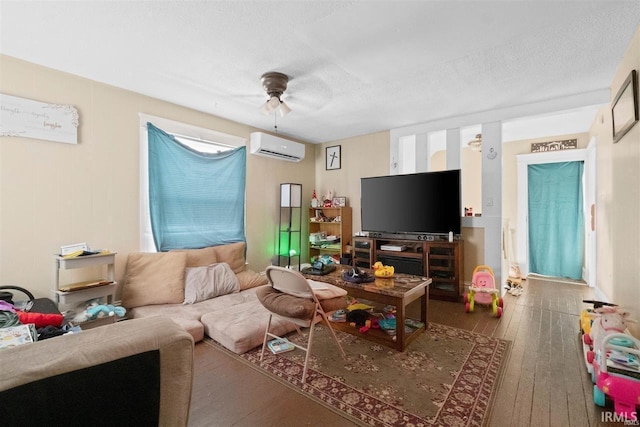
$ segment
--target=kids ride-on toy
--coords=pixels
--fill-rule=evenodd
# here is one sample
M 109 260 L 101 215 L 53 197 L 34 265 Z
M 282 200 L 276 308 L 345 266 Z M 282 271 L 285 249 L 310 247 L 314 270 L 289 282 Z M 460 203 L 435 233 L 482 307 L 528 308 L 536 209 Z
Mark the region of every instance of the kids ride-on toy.
M 464 295 L 465 309 L 466 313 L 473 312 L 476 303 L 486 305 L 490 305 L 494 316 L 500 318 L 502 314 L 504 305 L 503 298 L 499 296 L 499 291 L 495 286 L 495 280 L 493 272 L 491 268 L 485 265 L 479 265 L 473 270 L 472 284 L 469 292 Z
M 613 403 L 615 413 L 631 421 L 637 422 L 638 407 L 640 407 L 640 341 L 631 335 L 620 333 L 611 333 L 604 337 L 601 343 L 601 348 L 596 350 L 593 362 L 593 371 L 592 378 L 596 380 L 593 389 L 593 397 L 595 405 L 605 407 L 607 398 Z M 622 346 L 617 344 L 627 343 L 631 341 L 631 345 Z

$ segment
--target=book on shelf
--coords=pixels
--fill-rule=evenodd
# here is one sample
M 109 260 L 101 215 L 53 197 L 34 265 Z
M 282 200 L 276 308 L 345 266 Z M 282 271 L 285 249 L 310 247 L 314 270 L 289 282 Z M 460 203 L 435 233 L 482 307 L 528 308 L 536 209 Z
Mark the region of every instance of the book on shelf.
M 24 344 L 33 343 L 37 341 L 37 332 L 34 324 L 23 324 L 4 328 L 0 328 L 0 349 L 13 347 Z
M 63 286 L 59 287 L 59 290 L 63 292 L 71 292 L 81 290 L 108 285 L 114 283 L 113 281 L 101 279 L 92 280 L 73 283 Z
M 273 354 L 277 354 L 294 350 L 295 349 L 294 345 L 289 342 L 288 340 L 284 339 L 274 339 L 267 343 L 269 349 Z

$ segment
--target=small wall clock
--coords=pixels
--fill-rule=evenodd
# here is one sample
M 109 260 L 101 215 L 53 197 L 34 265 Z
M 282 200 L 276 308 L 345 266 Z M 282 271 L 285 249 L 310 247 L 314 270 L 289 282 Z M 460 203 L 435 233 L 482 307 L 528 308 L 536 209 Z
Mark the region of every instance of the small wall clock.
M 326 147 L 326 170 L 332 170 L 341 168 L 341 146 L 336 146 Z

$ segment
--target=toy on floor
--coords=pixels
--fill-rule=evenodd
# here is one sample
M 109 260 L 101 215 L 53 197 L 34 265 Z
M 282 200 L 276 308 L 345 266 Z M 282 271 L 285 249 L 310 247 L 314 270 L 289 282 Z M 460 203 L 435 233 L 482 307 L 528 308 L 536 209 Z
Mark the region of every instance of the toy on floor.
M 505 288 L 509 294 L 516 296 L 520 296 L 523 292 L 523 281 L 525 280 L 522 275 L 520 268 L 517 264 L 512 264 L 509 269 L 509 273 L 508 277 L 506 281 Z
M 607 399 L 612 400 L 615 413 L 631 421 L 637 421 L 637 408 L 640 404 L 640 365 L 638 361 L 640 356 L 640 340 L 626 334 L 616 332 L 608 334 L 601 341 L 600 346 L 593 361 L 593 372 L 592 377 L 595 381 L 593 388 L 593 398 L 596 405 L 605 407 Z M 622 346 L 617 344 L 628 344 L 628 346 Z
M 630 313 L 615 306 L 605 306 L 601 305 L 588 314 L 593 320 L 590 325 L 588 333 L 583 334 L 583 344 L 589 347 L 584 347 L 585 353 L 585 360 L 587 364 L 587 369 L 592 372 L 591 367 L 595 358 L 601 354 L 606 354 L 603 346 L 603 342 L 606 337 L 611 334 L 622 334 L 625 336 L 631 337 L 627 332 L 627 323 L 635 321 L 627 318 Z M 624 344 L 620 338 L 611 343 L 620 346 Z
M 593 304 L 593 309 L 586 309 L 581 313 L 580 320 L 585 364 L 593 382 L 593 398 L 596 405 L 605 407 L 607 400 L 612 401 L 615 413 L 629 420 L 635 420 L 637 415 L 636 408 L 640 403 L 640 341 L 631 335 L 627 329 L 627 323 L 635 321 L 628 318 L 629 312 L 619 308 L 615 304 L 586 300 L 584 302 Z
M 499 319 L 502 315 L 504 304 L 503 300 L 499 295 L 499 291 L 495 286 L 495 280 L 493 272 L 491 268 L 485 265 L 478 265 L 473 271 L 471 288 L 469 292 L 464 295 L 465 309 L 467 313 L 474 311 L 475 304 L 491 305 L 493 314 Z
M 111 304 L 101 304 L 99 300 L 93 300 L 86 305 L 85 310 L 75 315 L 73 321 L 78 323 L 109 316 L 124 317 L 126 313 L 126 308 L 119 306 L 115 306 Z

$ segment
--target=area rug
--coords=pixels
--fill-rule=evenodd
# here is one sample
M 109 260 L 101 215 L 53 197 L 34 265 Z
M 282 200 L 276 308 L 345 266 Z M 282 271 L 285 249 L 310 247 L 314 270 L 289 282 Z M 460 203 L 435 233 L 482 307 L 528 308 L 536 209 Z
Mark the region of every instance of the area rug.
M 314 332 L 314 340 L 306 383 L 301 383 L 305 353 L 299 349 L 275 355 L 266 350 L 264 360 L 260 362 L 260 347 L 238 356 L 228 352 L 263 373 L 289 386 L 358 424 L 369 426 L 479 426 L 486 423 L 504 363 L 510 346 L 510 342 L 447 326 L 430 323 L 427 331 L 411 344 L 404 353 L 368 341 L 362 337 L 336 331 L 347 356 L 346 360 L 342 358 L 326 326 L 318 324 Z M 307 330 L 301 335 L 294 333 L 289 335 L 288 340 L 305 345 L 307 338 Z M 221 347 L 209 339 L 208 344 Z

